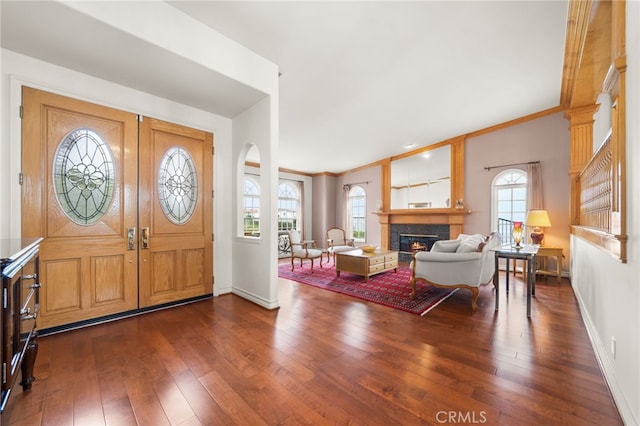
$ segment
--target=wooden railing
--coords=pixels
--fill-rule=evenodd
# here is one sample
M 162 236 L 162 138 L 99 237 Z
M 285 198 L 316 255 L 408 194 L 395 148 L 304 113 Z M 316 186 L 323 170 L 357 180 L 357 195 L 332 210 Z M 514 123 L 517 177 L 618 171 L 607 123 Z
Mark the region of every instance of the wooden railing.
M 592 229 L 608 233 L 612 233 L 612 217 L 614 213 L 612 190 L 614 183 L 613 175 L 615 174 L 614 165 L 612 160 L 613 156 L 611 138 L 610 136 L 593 157 L 580 175 L 580 212 L 579 221 L 580 225 L 588 227 Z
M 622 262 L 626 262 L 626 247 L 627 237 L 626 233 L 625 190 L 625 168 L 624 141 L 616 140 L 614 131 L 592 158 L 580 174 L 577 187 L 580 195 L 580 210 L 578 223 L 572 227 L 572 233 L 604 249 Z

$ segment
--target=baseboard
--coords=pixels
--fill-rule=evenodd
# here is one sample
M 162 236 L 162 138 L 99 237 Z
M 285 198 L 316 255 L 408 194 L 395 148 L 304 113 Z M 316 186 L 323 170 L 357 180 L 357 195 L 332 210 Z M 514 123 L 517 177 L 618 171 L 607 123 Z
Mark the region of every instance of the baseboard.
M 614 368 L 609 359 L 607 349 L 602 340 L 592 320 L 578 291 L 574 288 L 574 293 L 576 297 L 584 324 L 596 356 L 599 365 L 613 398 L 615 404 L 620 414 L 625 425 L 636 425 L 640 424 L 639 419 L 636 418 L 623 390 L 617 379 Z
M 232 293 L 237 295 L 254 303 L 264 308 L 269 309 L 277 309 L 280 307 L 277 301 L 269 301 L 257 295 L 242 289 L 235 287 L 233 287 Z

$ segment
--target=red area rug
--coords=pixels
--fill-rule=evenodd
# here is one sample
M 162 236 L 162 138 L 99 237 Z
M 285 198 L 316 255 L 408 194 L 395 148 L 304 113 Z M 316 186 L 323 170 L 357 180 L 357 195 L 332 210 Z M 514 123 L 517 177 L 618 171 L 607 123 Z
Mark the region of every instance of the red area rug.
M 331 264 L 322 268 L 315 266 L 312 275 L 307 261 L 301 268 L 296 261 L 296 267 L 292 273 L 290 263 L 283 263 L 279 265 L 279 277 L 320 288 L 351 296 L 356 298 L 419 315 L 424 315 L 456 291 L 458 289 L 448 289 L 430 286 L 419 282 L 416 287 L 416 294 L 415 298 L 410 298 L 411 287 L 410 285 L 411 271 L 408 267 L 400 266 L 396 274 L 393 270 L 370 277 L 368 282 L 364 282 L 364 277 L 358 275 L 342 272 L 337 278 L 335 267 Z

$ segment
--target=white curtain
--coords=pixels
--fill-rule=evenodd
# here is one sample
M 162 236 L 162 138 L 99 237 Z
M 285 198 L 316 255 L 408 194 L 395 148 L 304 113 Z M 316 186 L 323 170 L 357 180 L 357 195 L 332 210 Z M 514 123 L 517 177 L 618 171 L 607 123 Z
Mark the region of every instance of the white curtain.
M 527 166 L 527 191 L 528 209 L 544 209 L 542 182 L 541 165 L 540 163 L 529 163 Z
M 300 231 L 304 230 L 304 217 L 303 213 L 304 199 L 304 187 L 302 181 L 294 181 L 293 183 L 295 187 L 298 192 L 298 203 L 296 215 L 297 215 L 297 226 Z
M 346 238 L 351 238 L 352 233 L 350 220 L 349 207 L 350 209 L 349 202 L 349 193 L 351 188 L 350 185 L 343 185 L 343 224 L 342 228 L 345 230 Z

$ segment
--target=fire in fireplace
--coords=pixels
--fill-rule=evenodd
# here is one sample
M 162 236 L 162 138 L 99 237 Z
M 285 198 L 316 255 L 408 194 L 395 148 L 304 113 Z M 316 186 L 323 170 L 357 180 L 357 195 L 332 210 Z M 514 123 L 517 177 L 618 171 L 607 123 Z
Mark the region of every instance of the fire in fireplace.
M 411 251 L 414 252 L 421 251 L 425 251 L 427 250 L 427 246 L 426 244 L 416 241 L 411 244 Z
M 442 238 L 435 234 L 399 234 L 400 242 L 399 251 L 402 253 L 412 254 L 419 251 L 426 251 L 430 250 L 434 242 Z

